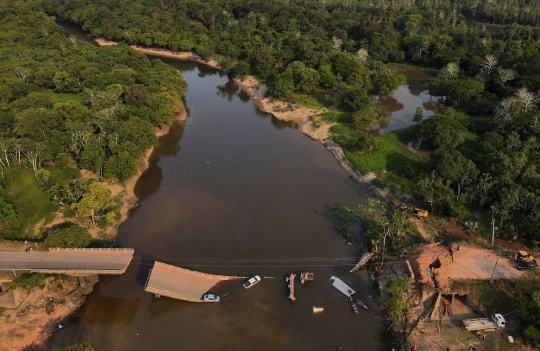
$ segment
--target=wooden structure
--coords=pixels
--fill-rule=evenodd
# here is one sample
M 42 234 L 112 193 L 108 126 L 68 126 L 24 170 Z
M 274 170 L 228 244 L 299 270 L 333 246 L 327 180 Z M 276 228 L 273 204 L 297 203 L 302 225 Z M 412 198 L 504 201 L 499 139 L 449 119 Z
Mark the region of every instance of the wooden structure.
M 285 279 L 288 283 L 288 287 L 290 291 L 289 298 L 291 301 L 295 301 L 296 299 L 294 295 L 294 282 L 296 275 L 291 273 L 290 276 Z
M 365 254 L 364 252 L 359 261 L 350 271 L 350 273 L 357 271 L 361 268 L 360 267 L 367 263 L 374 255 L 374 253 L 370 252 L 366 252 Z
M 204 302 L 201 297 L 210 290 L 214 286 L 221 281 L 248 278 L 243 277 L 215 275 L 198 272 L 156 261 L 147 279 L 144 290 L 153 294 L 157 297 L 164 296 L 176 299 L 194 302 Z
M 300 274 L 300 278 L 301 284 L 306 284 L 307 281 L 313 281 L 314 279 L 314 273 L 307 272 L 303 272 Z
M 10 272 L 27 271 L 35 273 L 62 274 L 78 276 L 86 276 L 98 274 L 108 274 L 119 275 L 125 272 L 131 261 L 134 253 L 134 249 L 108 248 L 77 248 L 73 249 L 65 248 L 50 248 L 48 252 L 35 251 L 29 252 L 0 252 L 0 272 Z

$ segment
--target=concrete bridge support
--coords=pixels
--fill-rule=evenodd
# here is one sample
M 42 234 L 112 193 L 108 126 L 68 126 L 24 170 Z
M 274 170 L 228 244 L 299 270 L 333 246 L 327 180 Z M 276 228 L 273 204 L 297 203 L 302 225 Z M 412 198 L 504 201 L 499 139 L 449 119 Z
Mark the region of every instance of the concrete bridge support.
M 90 294 L 93 290 L 93 286 L 99 281 L 99 279 L 98 275 L 86 275 L 84 276 L 77 276 L 77 277 L 79 281 L 79 289 L 82 295 L 86 295 Z

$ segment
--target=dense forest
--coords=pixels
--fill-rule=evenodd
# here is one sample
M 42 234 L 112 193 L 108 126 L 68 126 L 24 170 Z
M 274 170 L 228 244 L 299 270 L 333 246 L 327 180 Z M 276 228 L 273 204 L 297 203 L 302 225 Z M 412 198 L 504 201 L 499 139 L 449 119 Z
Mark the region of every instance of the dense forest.
M 26 205 L 32 198 L 17 198 L 17 185 L 24 188 L 28 173 L 52 203 L 60 204 L 80 213 L 92 213 L 92 222 L 114 217 L 106 200 L 94 211 L 88 212 L 89 200 L 108 197 L 98 185 L 70 179 L 69 164 L 89 169 L 101 175 L 126 180 L 136 172 L 136 159 L 156 141 L 151 127 L 170 120 L 182 109 L 181 96 L 186 88 L 180 73 L 157 60 L 152 62 L 127 46 L 133 44 L 179 51 L 194 51 L 204 59 L 216 58 L 223 69 L 240 76 L 252 74 L 269 86 L 271 96 L 295 101 L 306 95 L 325 94 L 345 113 L 333 115 L 335 139 L 360 171 L 377 171 L 376 185 L 413 195 L 432 211 L 459 219 L 483 235 L 498 227 L 497 237 L 521 241 L 535 247 L 539 244 L 540 206 L 540 1 L 536 0 L 220 0 L 34 0 L 20 1 L 8 0 L 0 4 L 0 152 L 1 185 L 0 216 L 2 237 L 19 237 L 32 210 Z M 417 125 L 379 138 L 369 133 L 371 124 L 385 122 L 381 111 L 373 107 L 370 94 L 389 93 L 406 82 L 395 62 L 438 71 L 429 84 L 433 95 L 445 97 L 434 117 L 423 120 L 421 109 L 414 117 Z M 362 217 L 368 225 L 366 234 L 374 247 L 380 246 L 385 230 L 395 234 L 386 244 L 404 252 L 416 232 L 402 212 L 375 201 L 357 211 L 339 208 L 344 222 Z M 540 328 L 536 285 L 529 283 L 514 301 L 519 314 L 531 322 L 525 333 L 540 346 Z M 116 47 L 96 48 L 78 41 L 46 15 L 73 22 L 95 36 L 123 42 Z M 429 152 L 429 156 L 403 156 L 403 145 L 412 142 Z M 384 148 L 391 151 L 383 159 L 376 159 Z M 72 228 L 54 242 L 79 231 Z M 487 24 L 495 24 L 496 30 L 486 30 Z M 388 144 L 400 142 L 400 149 Z M 471 21 L 481 22 L 471 29 Z
M 411 191 L 431 205 L 431 209 L 465 220 L 471 219 L 471 212 L 490 214 L 475 221 L 480 223 L 496 221 L 499 231 L 498 236 L 535 242 L 538 238 L 537 226 L 540 222 L 539 125 L 537 108 L 540 83 L 540 29 L 536 29 L 538 8 L 536 1 L 401 1 L 287 1 L 193 0 L 187 1 L 145 0 L 127 2 L 43 0 L 42 5 L 47 12 L 79 24 L 94 35 L 133 44 L 196 52 L 203 57 L 217 57 L 223 68 L 239 74 L 252 73 L 270 85 L 270 95 L 294 99 L 299 94 L 308 94 L 321 90 L 329 94 L 349 115 L 344 118 L 348 128 L 341 142 L 353 159 L 358 150 L 373 148 L 376 143 L 367 131 L 370 124 L 380 121 L 380 111 L 372 108 L 369 93 L 390 92 L 403 82 L 403 77 L 387 62 L 406 62 L 437 69 L 440 74 L 431 82 L 432 90 L 448 98 L 435 117 L 422 122 L 410 134 L 423 148 L 432 152 L 428 160 L 406 164 L 407 160 L 396 160 L 400 165 L 394 176 L 403 179 L 404 191 Z M 466 19 L 482 20 L 508 24 L 495 33 L 469 28 Z
M 204 58 L 215 57 L 223 69 L 238 75 L 252 74 L 269 85 L 271 95 L 295 101 L 300 96 L 323 92 L 346 113 L 334 115 L 334 140 L 341 144 L 350 160 L 363 172 L 378 170 L 375 185 L 392 188 L 396 193 L 411 193 L 433 211 L 463 220 L 472 230 L 487 234 L 497 226 L 497 237 L 521 241 L 535 246 L 540 240 L 540 125 L 539 121 L 540 57 L 539 1 L 522 1 L 332 0 L 305 1 L 301 0 L 266 1 L 258 0 L 142 0 L 113 2 L 100 0 L 43 0 L 42 7 L 46 12 L 78 24 L 93 35 L 123 42 L 178 51 L 193 51 Z M 439 74 L 429 82 L 432 94 L 446 97 L 434 117 L 423 121 L 421 109 L 413 118 L 417 125 L 382 137 L 373 137 L 369 132 L 371 124 L 384 121 L 380 110 L 373 108 L 370 94 L 389 93 L 405 81 L 394 65 L 388 63 L 405 63 L 436 70 Z M 415 232 L 402 213 L 372 201 L 369 207 L 362 207 L 357 211 L 340 208 L 343 222 L 358 215 L 363 218 L 367 227 L 366 235 L 375 248 L 384 242 L 383 233 L 393 234 L 386 244 L 404 252 L 410 245 Z M 535 344 L 540 344 L 540 328 L 536 312 L 521 307 L 536 305 L 531 294 L 527 293 L 516 300 L 522 317 L 533 321 L 525 332 Z M 404 145 L 411 141 L 430 153 L 427 157 L 403 155 Z M 481 23 L 479 29 L 471 28 L 469 21 L 491 22 L 502 26 L 488 32 Z M 389 152 L 381 158 L 381 150 Z M 402 143 L 400 148 L 389 144 Z
M 78 168 L 91 170 L 100 176 L 124 181 L 137 173 L 139 159 L 145 151 L 156 143 L 153 127 L 172 120 L 183 109 L 182 98 L 186 85 L 180 72 L 159 61 L 150 62 L 145 55 L 130 49 L 127 45 L 99 48 L 78 40 L 48 16 L 21 5 L 0 8 L 0 195 L 0 238 L 28 236 L 36 222 L 48 216 L 60 207 L 68 210 L 68 216 L 73 212 L 89 217 L 95 226 L 97 218 L 111 223 L 117 215 L 113 212 L 113 202 L 106 188 L 97 183 L 79 180 Z

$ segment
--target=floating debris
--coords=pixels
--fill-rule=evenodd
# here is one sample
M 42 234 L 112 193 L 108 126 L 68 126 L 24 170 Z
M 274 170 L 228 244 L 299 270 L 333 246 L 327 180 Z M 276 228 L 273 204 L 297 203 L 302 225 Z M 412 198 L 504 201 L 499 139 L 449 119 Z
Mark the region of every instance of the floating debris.
M 329 279 L 332 281 L 332 285 L 341 292 L 348 297 L 356 293 L 353 289 L 346 284 L 340 279 L 334 276 L 333 276 Z
M 307 280 L 308 281 L 313 281 L 314 279 L 314 273 L 304 272 L 303 271 L 300 275 L 300 278 L 301 284 L 305 284 Z
M 317 307 L 313 306 L 312 309 L 313 307 L 313 313 L 315 314 L 319 314 L 323 312 L 324 310 L 324 308 L 322 307 Z
M 288 285 L 289 291 L 290 289 L 289 299 L 293 301 L 297 300 L 296 299 L 294 296 L 294 280 L 296 276 L 295 274 L 290 274 L 290 277 L 288 277 L 284 280 L 289 283 Z

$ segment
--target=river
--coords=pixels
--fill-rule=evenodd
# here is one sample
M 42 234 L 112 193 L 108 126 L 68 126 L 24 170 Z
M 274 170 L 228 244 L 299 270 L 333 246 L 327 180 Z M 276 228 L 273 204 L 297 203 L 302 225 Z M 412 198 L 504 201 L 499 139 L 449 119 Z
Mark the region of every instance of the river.
M 119 245 L 135 249 L 135 258 L 123 276 L 102 276 L 85 303 L 68 322 L 69 327 L 52 335 L 44 347 L 48 349 L 86 341 L 99 350 L 390 350 L 393 341 L 382 323 L 383 316 L 376 303 L 376 295 L 365 270 L 352 274 L 348 272 L 361 252 L 357 245 L 349 245 L 335 231 L 336 222 L 328 208 L 331 204 L 342 203 L 353 207 L 366 201 L 370 191 L 353 181 L 324 147 L 297 131 L 294 124 L 281 121 L 259 110 L 236 84 L 215 70 L 196 63 L 161 59 L 183 72 L 189 89 L 185 96 L 188 118 L 161 138 L 150 159 L 150 165 L 137 182 L 135 191 L 141 202 L 120 227 L 116 240 Z M 211 291 L 222 296 L 220 303 L 191 303 L 165 298 L 156 299 L 142 289 L 154 260 L 208 273 L 247 276 L 256 274 L 269 277 L 247 291 L 239 281 L 222 282 Z M 337 275 L 357 290 L 359 299 L 367 304 L 371 310 L 353 314 L 347 298 L 331 286 L 328 278 Z M 287 300 L 286 274 L 313 271 L 316 278 L 310 287 L 297 286 L 295 303 Z M 325 312 L 315 315 L 312 306 L 323 307 Z

